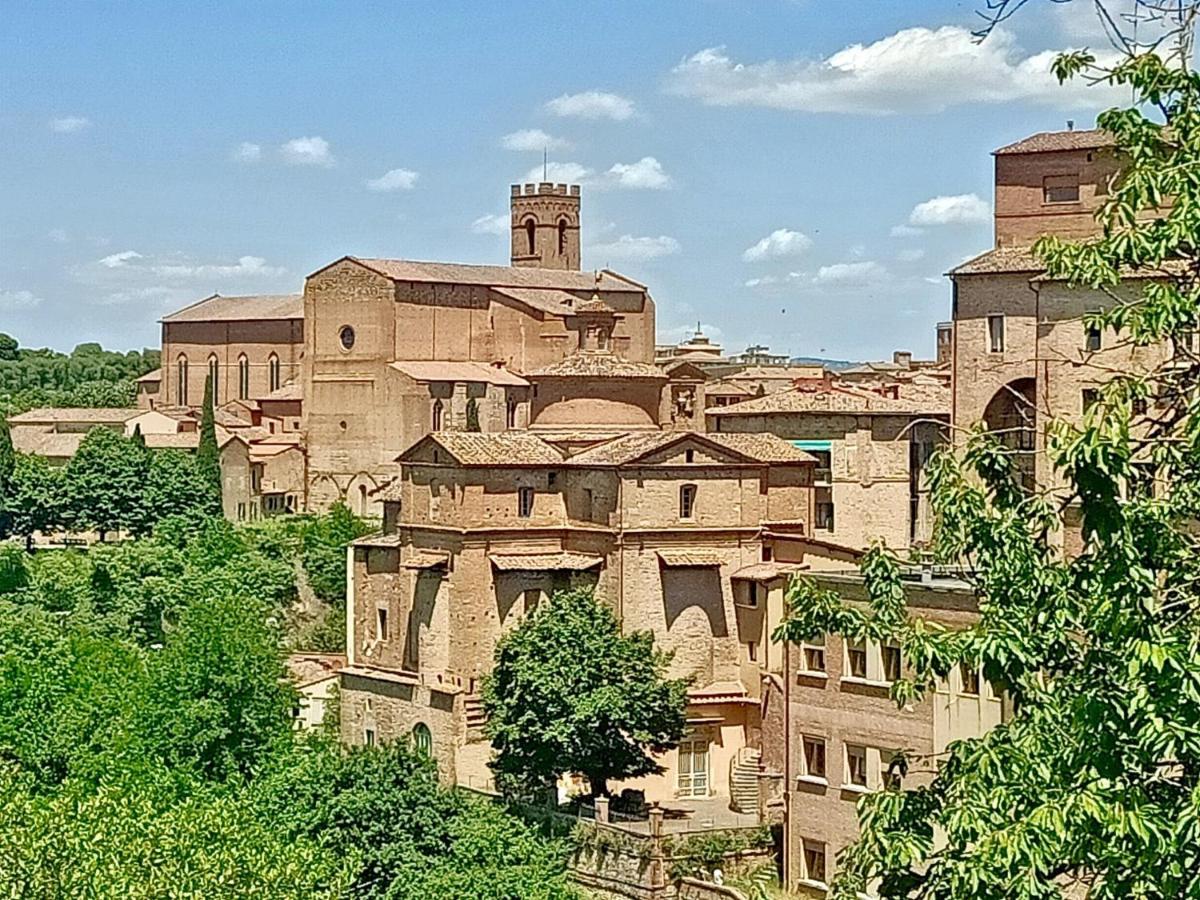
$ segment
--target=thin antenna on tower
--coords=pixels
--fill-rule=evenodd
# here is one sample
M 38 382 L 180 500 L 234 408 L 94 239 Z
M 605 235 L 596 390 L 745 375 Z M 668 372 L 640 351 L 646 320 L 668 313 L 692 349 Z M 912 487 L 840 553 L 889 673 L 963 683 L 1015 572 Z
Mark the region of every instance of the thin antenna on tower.
M 544 146 L 543 157 L 543 182 L 548 181 L 548 147 Z

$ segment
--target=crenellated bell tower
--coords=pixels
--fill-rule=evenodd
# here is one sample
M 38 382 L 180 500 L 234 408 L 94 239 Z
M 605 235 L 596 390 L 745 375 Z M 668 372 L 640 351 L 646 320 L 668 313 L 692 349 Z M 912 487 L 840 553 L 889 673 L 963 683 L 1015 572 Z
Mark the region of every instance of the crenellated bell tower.
M 543 182 L 538 184 L 511 185 L 511 224 L 512 246 L 511 262 L 513 266 L 536 267 L 579 271 L 581 267 L 580 244 L 580 186 Z

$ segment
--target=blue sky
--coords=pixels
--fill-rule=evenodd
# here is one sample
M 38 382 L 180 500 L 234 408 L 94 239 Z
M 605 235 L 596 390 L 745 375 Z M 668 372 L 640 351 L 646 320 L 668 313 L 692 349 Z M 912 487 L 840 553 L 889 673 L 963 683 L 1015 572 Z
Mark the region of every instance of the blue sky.
M 67 348 L 87 339 L 118 348 L 158 345 L 160 315 L 206 294 L 299 291 L 307 273 L 345 254 L 486 263 L 505 262 L 507 186 L 539 168 L 548 144 L 552 176 L 583 181 L 584 266 L 610 266 L 646 282 L 658 303 L 660 340 L 677 340 L 699 321 L 732 352 L 757 342 L 794 355 L 880 359 L 899 347 L 930 355 L 935 321 L 949 317 L 948 267 L 990 246 L 991 149 L 1031 133 L 1063 127 L 1069 117 L 1085 128 L 1116 98 L 1100 89 L 1055 86 L 1046 69 L 1054 49 L 1103 44 L 1088 3 L 1037 1 L 981 47 L 967 37 L 979 22 L 973 0 L 693 0 L 689 2 L 443 3 L 9 3 L 0 37 L 0 327 L 27 345 Z

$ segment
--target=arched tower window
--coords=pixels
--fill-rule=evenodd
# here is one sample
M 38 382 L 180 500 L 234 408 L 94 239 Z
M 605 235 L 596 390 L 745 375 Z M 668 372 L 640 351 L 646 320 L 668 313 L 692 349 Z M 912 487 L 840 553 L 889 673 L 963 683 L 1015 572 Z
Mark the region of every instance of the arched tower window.
M 442 430 L 443 422 L 444 407 L 442 401 L 439 399 L 434 401 L 432 408 L 432 430 L 436 432 Z
M 368 509 L 368 492 L 366 484 L 360 484 L 358 488 L 358 514 L 365 517 Z
M 534 255 L 536 251 L 536 221 L 532 218 L 525 220 L 525 227 L 527 238 L 527 247 L 529 255 Z
M 188 361 L 186 355 L 181 354 L 177 360 L 177 405 L 182 407 L 188 405 Z
M 279 389 L 281 385 L 280 372 L 280 361 L 278 356 L 273 352 L 269 358 L 268 362 L 269 380 L 269 391 L 273 392 Z
M 215 406 L 220 405 L 219 376 L 219 362 L 217 356 L 214 354 L 209 356 L 208 361 L 208 376 L 211 382 L 212 396 L 212 401 Z
M 418 722 L 412 729 L 412 742 L 413 748 L 417 753 L 427 757 L 432 754 L 432 737 L 430 729 L 423 723 Z
M 565 219 L 560 219 L 557 226 L 557 241 L 558 253 L 561 257 L 566 255 L 566 239 L 567 223 Z
M 250 368 L 248 359 L 245 354 L 239 355 L 238 366 L 238 395 L 239 399 L 248 399 L 250 390 Z

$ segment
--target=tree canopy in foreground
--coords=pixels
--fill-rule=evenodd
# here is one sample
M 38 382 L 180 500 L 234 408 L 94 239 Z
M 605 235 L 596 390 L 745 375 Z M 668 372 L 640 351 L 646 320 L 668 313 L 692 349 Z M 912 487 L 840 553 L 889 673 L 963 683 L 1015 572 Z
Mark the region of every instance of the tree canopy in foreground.
M 832 632 L 854 637 L 898 636 L 911 677 L 895 684 L 893 695 L 901 704 L 929 690 L 960 661 L 977 666 L 1012 697 L 1016 710 L 1012 718 L 983 737 L 953 744 L 929 787 L 878 792 L 860 803 L 861 838 L 840 857 L 834 897 L 850 898 L 867 889 L 889 898 L 1176 898 L 1200 896 L 1200 556 L 1196 526 L 1200 497 L 1200 362 L 1193 343 L 1200 299 L 1200 79 L 1157 54 L 1135 54 L 1109 71 L 1096 71 L 1091 55 L 1083 51 L 1058 60 L 1060 78 L 1089 74 L 1135 90 L 1138 106 L 1104 112 L 1097 124 L 1113 134 L 1126 167 L 1100 211 L 1101 235 L 1078 243 L 1045 237 L 1036 248 L 1051 277 L 1110 294 L 1112 306 L 1087 318 L 1135 345 L 1168 345 L 1172 361 L 1147 374 L 1114 372 L 1081 424 L 1049 423 L 1045 449 L 1066 483 L 1066 492 L 1028 493 L 1019 486 L 1012 453 L 984 434 L 975 434 L 960 457 L 938 457 L 931 474 L 943 557 L 972 573 L 979 601 L 979 624 L 953 632 L 908 616 L 895 560 L 876 550 L 865 563 L 870 608 L 852 608 L 800 581 L 791 590 L 791 616 L 778 635 L 792 641 Z M 1061 512 L 1070 503 L 1082 519 L 1084 546 L 1079 556 L 1065 560 L 1056 548 Z M 1133 300 L 1116 288 L 1130 273 L 1146 276 Z

